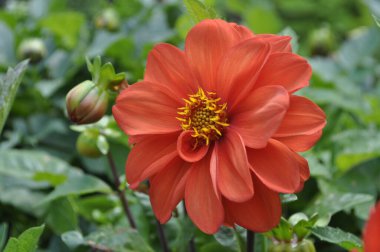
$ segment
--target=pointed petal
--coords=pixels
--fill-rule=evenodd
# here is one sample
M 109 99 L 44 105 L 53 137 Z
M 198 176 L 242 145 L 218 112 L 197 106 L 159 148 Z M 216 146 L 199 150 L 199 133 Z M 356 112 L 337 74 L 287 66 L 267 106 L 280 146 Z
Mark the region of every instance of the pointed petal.
M 281 137 L 281 136 L 304 135 L 313 134 L 317 132 L 322 130 L 326 124 L 326 117 L 324 112 L 314 103 L 308 99 L 304 97 L 292 95 L 290 98 L 290 103 L 289 108 L 281 124 L 276 133 L 276 136 Z
M 254 36 L 257 38 L 259 38 L 271 44 L 272 52 L 290 52 L 292 51 L 291 44 L 291 39 L 293 39 L 289 36 L 282 36 L 270 34 L 259 34 Z
M 243 98 L 249 93 L 255 83 L 260 71 L 269 57 L 270 51 L 270 45 L 267 43 L 255 38 L 252 38 L 241 43 L 232 48 L 222 59 L 218 69 L 217 82 L 217 93 L 223 100 L 228 101 L 229 108 L 231 109 Z
M 190 164 L 177 157 L 170 162 L 164 170 L 156 174 L 150 181 L 150 189 L 149 193 L 152 206 L 154 212 L 158 220 L 162 223 L 167 222 L 170 218 L 173 210 L 184 197 L 185 186 L 190 169 Z
M 195 133 L 192 131 L 183 131 L 178 138 L 177 145 L 177 149 L 179 154 L 182 159 L 186 161 L 191 163 L 196 162 L 200 160 L 207 154 L 209 147 L 209 145 L 205 145 L 199 146 L 194 149 L 193 147 L 195 143 L 195 138 L 191 136 Z
M 217 181 L 218 187 L 223 196 L 232 201 L 239 202 L 246 201 L 252 197 L 254 193 L 246 151 L 242 138 L 235 132 L 232 130 L 228 129 L 224 131 L 223 139 L 215 144 L 213 155 L 217 161 L 216 163 L 217 171 Z
M 297 160 L 299 169 L 300 177 L 300 184 L 298 188 L 296 189 L 295 193 L 297 193 L 303 190 L 304 185 L 306 181 L 307 180 L 308 180 L 310 176 L 310 172 L 309 168 L 308 161 L 300 155 L 295 152 L 294 151 L 294 156 Z
M 255 189 L 255 193 L 253 198 L 248 201 L 241 203 L 237 203 L 226 200 L 223 201 L 225 207 L 227 212 L 231 215 L 235 223 L 243 227 L 256 232 L 264 232 L 268 231 L 274 227 L 279 223 L 281 215 L 281 202 L 278 193 L 272 191 L 267 188 L 257 179 L 253 178 Z
M 290 92 L 294 92 L 308 85 L 311 77 L 312 71 L 311 67 L 306 60 L 299 56 L 295 54 L 289 53 L 273 53 L 268 59 L 259 76 L 255 87 L 259 87 L 269 85 L 281 85 L 286 88 Z
M 365 227 L 363 236 L 364 244 L 364 248 L 365 252 L 376 252 L 380 251 L 380 244 L 379 240 L 380 234 L 380 202 L 378 202 L 376 206 L 372 209 L 367 223 Z
M 247 148 L 247 155 L 252 168 L 252 170 L 265 186 L 274 191 L 282 193 L 294 193 L 299 186 L 300 182 L 300 178 L 299 165 L 294 155 L 293 151 L 280 142 L 272 139 L 267 143 L 269 144 L 263 149 L 253 149 Z
M 198 85 L 196 80 L 191 71 L 184 52 L 176 47 L 169 44 L 158 44 L 153 49 L 148 56 L 144 80 L 154 83 L 158 83 L 167 87 L 174 92 L 172 94 L 178 94 L 182 97 L 187 97 L 188 94 L 191 94 L 196 92 Z
M 326 124 L 326 115 L 315 103 L 304 97 L 292 95 L 290 98 L 290 106 L 280 126 L 274 136 L 277 139 L 283 142 L 296 151 L 305 151 L 312 147 L 320 137 L 323 129 Z
M 189 216 L 197 227 L 204 232 L 208 234 L 212 234 L 216 232 L 222 224 L 224 220 L 224 212 L 222 204 L 215 193 L 212 184 L 210 173 L 210 155 L 196 163 L 193 164 L 186 184 L 185 193 L 185 204 Z
M 252 31 L 246 27 L 241 25 L 239 25 L 235 23 L 230 23 L 231 26 L 238 32 L 240 36 L 240 40 L 242 41 L 253 37 L 254 35 Z
M 177 115 L 177 108 L 181 106 L 181 103 L 177 103 L 168 93 L 167 89 L 159 85 L 146 82 L 139 82 L 126 89 L 117 97 L 116 102 L 112 109 L 113 115 L 119 126 L 125 133 L 130 135 L 153 134 L 161 134 L 174 132 L 181 130 L 179 121 L 176 119 Z
M 236 130 L 243 139 L 246 146 L 253 148 L 264 148 L 266 145 L 269 139 L 277 130 L 287 110 L 289 102 L 288 92 L 282 86 L 268 86 L 257 89 L 240 103 L 236 107 L 231 113 L 230 127 Z
M 190 65 L 198 79 L 200 85 L 206 90 L 211 91 L 215 90 L 216 73 L 220 60 L 226 51 L 240 41 L 240 34 L 228 23 L 222 20 L 204 20 L 193 27 L 188 33 L 185 44 L 185 52 L 188 58 Z
M 280 141 L 289 147 L 293 150 L 297 152 L 303 152 L 308 150 L 314 146 L 318 141 L 322 135 L 322 130 L 313 134 L 307 135 L 301 135 L 287 136 L 279 137 L 275 135 L 272 137 Z
M 178 133 L 170 134 L 158 135 L 154 135 L 145 138 L 134 146 L 129 154 L 126 164 L 126 175 L 128 183 L 136 185 L 137 184 L 163 169 L 176 157 L 178 156 L 176 145 L 176 141 L 178 136 Z

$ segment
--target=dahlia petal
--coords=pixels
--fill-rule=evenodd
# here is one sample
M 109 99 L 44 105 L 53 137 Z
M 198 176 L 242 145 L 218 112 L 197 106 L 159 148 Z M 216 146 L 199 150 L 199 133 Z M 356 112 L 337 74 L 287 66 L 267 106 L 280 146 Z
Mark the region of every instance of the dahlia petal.
M 238 32 L 240 36 L 240 40 L 242 41 L 253 37 L 254 35 L 254 34 L 251 30 L 244 26 L 236 24 L 237 23 L 230 23 L 231 26 Z
M 256 232 L 265 232 L 271 229 L 276 226 L 279 222 L 281 217 L 281 202 L 278 193 L 274 192 L 270 190 L 265 186 L 257 179 L 253 177 L 253 181 L 255 188 L 255 193 L 252 199 L 248 201 L 242 203 L 238 203 L 226 200 L 223 201 L 225 207 L 227 212 L 227 215 L 231 215 L 235 223 L 243 227 Z
M 116 100 L 116 105 L 113 106 L 112 110 L 114 118 L 122 130 L 127 134 L 132 135 L 155 134 L 161 134 L 174 132 L 180 130 L 180 122 L 176 119 L 177 115 L 177 108 L 181 106 L 181 103 L 175 101 L 168 93 L 169 92 L 165 87 L 147 82 L 143 81 L 135 84 L 131 86 L 127 89 L 123 90 Z
M 298 162 L 299 172 L 301 180 L 305 181 L 308 180 L 310 176 L 310 172 L 308 162 L 306 159 L 297 153 L 295 152 L 293 152 L 294 157 L 297 161 Z
M 185 52 L 188 58 L 190 65 L 198 79 L 200 85 L 209 91 L 215 91 L 217 69 L 220 61 L 226 51 L 240 41 L 240 36 L 236 29 L 228 23 L 222 20 L 204 20 L 193 27 L 188 34 L 185 43 Z
M 304 97 L 292 95 L 290 97 L 290 101 L 289 108 L 282 122 L 275 135 L 279 137 L 282 137 L 298 135 L 310 135 L 322 130 L 326 123 L 326 117 L 324 112 L 314 103 L 308 99 Z
M 275 135 L 272 137 L 280 141 L 289 147 L 293 150 L 299 152 L 303 152 L 308 150 L 314 146 L 320 138 L 322 135 L 322 130 L 313 134 L 307 135 L 303 135 L 285 136 L 279 137 Z
M 205 233 L 210 234 L 217 232 L 218 228 L 223 224 L 224 218 L 224 210 L 221 202 L 215 192 L 213 188 L 210 173 L 210 156 L 205 156 L 207 157 L 196 163 L 191 166 L 191 171 L 187 180 L 185 191 L 185 204 L 189 216 L 197 227 Z
M 209 147 L 209 145 L 203 145 L 193 149 L 194 143 L 194 137 L 191 136 L 195 133 L 192 131 L 183 131 L 178 138 L 177 143 L 177 149 L 180 157 L 184 160 L 188 162 L 192 163 L 196 162 L 200 160 L 207 154 Z
M 247 201 L 248 199 L 252 198 L 254 191 L 245 147 L 242 138 L 237 133 L 232 130 L 225 130 L 224 135 L 222 140 L 215 144 L 214 150 L 212 155 L 215 156 L 217 171 L 217 181 L 218 187 L 223 196 L 232 201 L 239 202 Z
M 138 185 L 142 181 L 156 173 L 166 167 L 174 158 L 178 156 L 176 144 L 178 133 L 173 133 L 171 134 L 157 135 L 153 135 L 149 137 L 144 138 L 134 146 L 129 154 L 126 164 L 126 177 L 129 184 Z
M 254 36 L 257 38 L 259 38 L 271 44 L 272 53 L 273 52 L 290 52 L 292 51 L 291 42 L 292 37 L 288 36 L 282 36 L 270 34 L 259 34 Z
M 274 191 L 281 193 L 294 193 L 300 185 L 300 173 L 298 161 L 294 155 L 294 152 L 280 142 L 273 139 L 272 138 L 264 149 L 253 149 L 247 148 L 247 155 L 252 168 L 252 170 L 265 186 Z
M 294 92 L 308 85 L 311 77 L 312 71 L 311 67 L 305 59 L 295 54 L 289 53 L 273 53 L 268 59 L 265 65 L 261 71 L 256 83 L 254 87 L 259 87 L 269 85 L 281 85 L 286 88 L 290 92 Z
M 288 93 L 282 86 L 268 86 L 257 89 L 239 103 L 233 111 L 231 111 L 230 123 L 230 127 L 236 130 L 243 139 L 246 146 L 252 148 L 264 148 L 266 145 L 269 139 L 277 130 L 285 114 L 289 104 L 289 98 Z
M 363 235 L 364 245 L 364 251 L 367 252 L 376 252 L 380 251 L 380 244 L 379 240 L 380 234 L 380 202 L 378 202 L 376 206 L 372 209 L 367 223 L 365 227 Z
M 158 83 L 167 87 L 172 90 L 174 95 L 181 97 L 187 97 L 187 95 L 196 92 L 198 86 L 196 80 L 191 71 L 184 52 L 172 45 L 168 44 L 160 44 L 155 46 L 148 56 L 144 80 L 149 82 Z
M 266 42 L 255 38 L 251 38 L 241 43 L 230 49 L 222 59 L 218 69 L 218 73 L 216 83 L 218 84 L 216 87 L 218 95 L 224 100 L 228 102 L 229 109 L 232 109 L 236 104 L 240 100 L 246 96 L 252 88 L 261 70 L 268 58 L 270 53 L 270 45 Z
M 177 157 L 168 164 L 166 168 L 162 171 L 157 173 L 150 181 L 150 189 L 149 193 L 152 206 L 154 212 L 157 218 L 161 223 L 165 223 L 170 219 L 172 211 L 178 204 L 184 196 L 185 187 L 188 175 L 190 171 L 190 164 Z

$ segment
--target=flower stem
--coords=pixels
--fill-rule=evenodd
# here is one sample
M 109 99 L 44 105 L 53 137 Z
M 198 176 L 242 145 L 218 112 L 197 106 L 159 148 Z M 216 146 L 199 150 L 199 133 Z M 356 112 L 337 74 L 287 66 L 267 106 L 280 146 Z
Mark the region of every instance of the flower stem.
M 246 249 L 248 249 L 245 251 L 250 252 L 254 252 L 254 240 L 255 236 L 254 232 L 251 231 L 247 229 L 247 245 Z
M 189 244 L 189 246 L 188 247 L 190 252 L 196 252 L 196 249 L 194 240 L 194 236 L 190 239 Z M 185 201 L 182 202 L 183 209 L 185 216 L 188 216 L 187 211 L 185 205 Z
M 121 190 L 120 187 L 119 175 L 118 175 L 115 163 L 112 155 L 110 151 L 109 151 L 107 155 L 108 160 L 111 170 L 114 179 L 114 183 L 120 200 L 124 211 L 127 218 L 131 227 L 134 229 L 136 229 L 136 223 L 133 217 L 129 208 L 128 202 L 125 195 L 124 191 Z
M 168 252 L 170 251 L 168 247 L 168 246 L 164 232 L 163 227 L 160 222 L 156 219 L 157 230 L 159 235 L 159 239 L 163 250 L 164 252 Z

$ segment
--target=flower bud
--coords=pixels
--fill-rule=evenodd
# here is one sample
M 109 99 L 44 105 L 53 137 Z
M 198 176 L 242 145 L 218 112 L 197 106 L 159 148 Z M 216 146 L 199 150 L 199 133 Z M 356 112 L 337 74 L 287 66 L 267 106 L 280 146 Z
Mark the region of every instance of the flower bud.
M 31 63 L 37 63 L 45 57 L 47 53 L 47 51 L 46 47 L 44 43 L 41 39 L 37 38 L 32 38 L 22 41 L 18 49 L 18 57 L 21 59 L 25 59 L 29 58 Z
M 320 55 L 325 56 L 329 54 L 334 50 L 335 46 L 336 43 L 334 34 L 331 29 L 327 26 L 326 26 L 313 31 L 312 32 L 309 38 L 309 42 L 310 48 L 312 55 Z
M 72 122 L 79 124 L 87 124 L 96 122 L 101 119 L 104 115 L 106 111 L 108 103 L 108 95 L 106 91 L 102 90 L 91 81 L 87 80 L 79 84 L 69 91 L 66 97 L 66 106 L 69 117 Z
M 102 154 L 98 147 L 97 142 L 99 133 L 97 132 L 87 131 L 83 131 L 79 136 L 77 140 L 76 145 L 77 150 L 81 155 L 85 157 L 96 158 L 101 156 Z
M 283 242 L 275 244 L 275 243 L 270 246 L 268 251 L 271 252 L 316 252 L 315 246 L 314 245 L 312 241 L 305 239 L 303 240 L 298 242 L 292 243 L 294 242 L 288 243 L 283 243 Z
M 120 25 L 120 19 L 118 13 L 112 8 L 107 8 L 98 16 L 97 16 L 95 20 L 95 24 L 97 28 L 104 28 L 110 31 L 115 31 L 119 29 Z

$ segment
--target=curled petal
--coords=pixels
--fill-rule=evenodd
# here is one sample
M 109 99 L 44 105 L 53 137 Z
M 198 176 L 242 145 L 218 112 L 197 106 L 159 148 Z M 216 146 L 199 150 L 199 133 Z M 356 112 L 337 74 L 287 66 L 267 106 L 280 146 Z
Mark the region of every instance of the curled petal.
M 246 146 L 248 147 L 257 149 L 265 147 L 269 139 L 277 130 L 288 108 L 289 100 L 288 92 L 282 86 L 268 86 L 257 89 L 247 97 L 231 112 L 230 127 L 236 130 L 243 139 Z
M 224 219 L 224 210 L 221 202 L 219 198 L 216 194 L 213 188 L 210 173 L 210 154 L 200 161 L 193 164 L 186 184 L 185 193 L 185 203 L 189 216 L 197 227 L 204 232 L 208 234 L 215 233 L 223 223 Z
M 300 182 L 300 171 L 299 164 L 294 152 L 280 142 L 273 139 L 271 139 L 266 147 L 262 149 L 253 149 L 247 148 L 247 155 L 253 171 L 263 184 L 274 191 L 284 193 L 293 193 L 298 189 Z
M 190 169 L 190 164 L 177 157 L 168 164 L 165 169 L 155 175 L 150 181 L 150 189 L 149 193 L 152 206 L 154 212 L 160 222 L 163 223 L 167 222 L 170 218 L 173 210 L 178 204 L 184 196 L 185 186 Z
M 268 59 L 259 76 L 255 85 L 255 87 L 260 87 L 268 85 L 281 85 L 289 91 L 287 92 L 294 92 L 308 85 L 311 77 L 312 71 L 311 67 L 306 60 L 299 56 L 295 54 L 289 53 L 273 53 Z
M 195 144 L 196 139 L 191 136 L 195 133 L 192 131 L 183 131 L 178 138 L 177 143 L 177 149 L 179 154 L 182 159 L 186 161 L 191 163 L 196 162 L 200 160 L 207 154 L 209 147 L 209 145 L 205 145 L 197 146 Z
M 144 138 L 132 148 L 126 163 L 126 177 L 128 182 L 134 187 L 138 185 L 142 181 L 153 175 L 167 166 L 174 158 L 178 156 L 176 145 L 176 140 L 178 136 L 178 133 L 171 133 L 173 134 L 157 135 L 153 135 L 149 137 Z
M 233 219 L 235 223 L 243 227 L 256 232 L 265 232 L 273 228 L 279 223 L 281 215 L 281 202 L 278 193 L 271 191 L 258 180 L 253 178 L 255 189 L 255 193 L 253 198 L 245 202 L 241 203 L 232 202 L 224 199 L 223 203 L 226 209 L 228 216 Z
M 224 133 L 224 138 L 219 142 L 215 144 L 213 155 L 217 161 L 216 160 L 217 176 L 217 184 L 223 196 L 232 201 L 239 202 L 247 201 L 248 199 L 252 198 L 254 191 L 245 147 L 242 138 L 237 133 L 232 130 L 229 130 Z
M 210 91 L 214 91 L 216 83 L 216 75 L 218 66 L 222 57 L 226 51 L 240 41 L 240 36 L 237 30 L 228 23 L 222 20 L 204 20 L 193 27 L 188 34 L 185 43 L 185 52 L 189 60 L 190 66 L 193 70 L 201 86 Z
M 198 88 L 197 82 L 191 71 L 184 52 L 172 45 L 168 44 L 158 44 L 153 49 L 148 56 L 146 70 L 144 80 L 153 83 L 158 83 L 165 86 L 173 92 L 173 95 L 180 97 L 185 97 L 189 94 L 194 93 Z
M 169 94 L 170 93 L 165 87 L 147 82 L 139 82 L 122 91 L 120 95 L 117 97 L 116 102 L 112 109 L 113 115 L 120 128 L 129 135 L 160 134 L 175 132 L 180 130 L 180 124 L 176 118 L 177 114 L 177 109 L 182 104 L 174 100 Z

